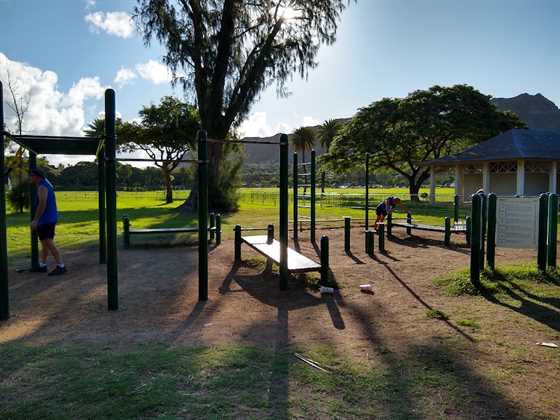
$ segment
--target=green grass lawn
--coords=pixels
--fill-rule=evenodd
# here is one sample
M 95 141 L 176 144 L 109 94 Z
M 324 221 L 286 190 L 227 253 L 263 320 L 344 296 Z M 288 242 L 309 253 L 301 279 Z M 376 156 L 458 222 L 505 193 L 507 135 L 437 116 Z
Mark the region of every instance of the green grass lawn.
M 132 226 L 137 228 L 193 226 L 197 223 L 196 217 L 176 210 L 187 195 L 187 191 L 176 192 L 177 200 L 171 204 L 164 204 L 162 191 L 153 192 L 119 192 L 117 217 L 119 221 L 118 230 L 120 235 L 122 231 L 121 219 L 125 215 L 129 216 Z M 95 245 L 98 232 L 97 192 L 57 192 L 57 201 L 60 212 L 60 221 L 57 231 L 57 242 L 65 248 L 83 245 Z M 223 216 L 223 231 L 226 238 L 232 236 L 233 227 L 237 224 L 248 227 L 264 227 L 270 223 L 276 224 L 278 220 L 277 195 L 278 190 L 274 188 L 252 189 L 243 187 L 240 191 L 240 207 L 237 212 Z M 10 261 L 28 256 L 29 249 L 29 215 L 10 212 L 7 219 L 9 257 Z M 424 201 L 410 206 L 419 222 L 443 225 L 443 218 L 452 214 L 450 203 L 439 203 L 434 207 Z M 341 218 L 346 215 L 355 218 L 364 218 L 363 210 L 345 207 L 339 207 L 337 203 L 326 199 L 317 203 L 317 219 Z M 371 207 L 387 195 L 406 195 L 406 189 L 394 189 L 372 190 Z M 363 189 L 328 189 L 327 194 L 337 193 L 345 195 L 363 194 Z M 363 206 L 363 198 L 356 197 L 346 203 L 355 206 Z M 451 189 L 442 189 L 442 196 L 449 195 Z M 290 219 L 293 212 L 290 207 Z M 303 209 L 301 215 L 308 211 Z M 373 210 L 370 217 L 375 215 Z

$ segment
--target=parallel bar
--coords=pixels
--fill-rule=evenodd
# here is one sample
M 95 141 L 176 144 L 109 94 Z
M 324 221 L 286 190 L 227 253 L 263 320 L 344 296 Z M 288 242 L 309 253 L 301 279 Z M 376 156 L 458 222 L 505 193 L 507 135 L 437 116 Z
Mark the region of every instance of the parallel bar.
M 488 194 L 488 221 L 487 244 L 487 250 L 486 255 L 488 268 L 492 271 L 496 270 L 495 269 L 496 228 L 497 216 L 497 197 L 494 193 Z
M 286 134 L 282 134 L 280 140 L 281 140 L 280 151 L 280 207 L 279 222 L 280 262 L 279 266 L 280 276 L 280 289 L 285 291 L 288 287 L 288 279 L 289 275 L 288 266 L 288 253 L 287 249 L 288 241 L 288 174 L 288 137 Z
M 7 245 L 6 211 L 5 180 L 5 170 L 6 172 L 4 149 L 5 141 L 4 137 L 5 133 L 3 103 L 3 86 L 0 80 L 0 321 L 4 321 L 9 319 L 9 299 L 8 268 Z
M 547 243 L 548 207 L 548 194 L 543 193 L 539 197 L 539 202 L 538 245 L 538 253 L 537 257 L 538 269 L 542 272 L 546 271 L 547 257 Z
M 293 237 L 294 241 L 298 241 L 298 228 L 297 230 L 298 222 L 298 199 L 299 201 L 298 192 L 299 187 L 298 184 L 298 156 L 297 152 L 293 152 L 293 187 L 292 185 L 293 192 Z
M 118 310 L 119 303 L 118 284 L 117 233 L 116 211 L 117 207 L 116 198 L 116 164 L 115 160 L 116 152 L 116 116 L 115 93 L 112 89 L 105 90 L 105 133 L 106 143 L 105 147 L 106 161 L 106 194 L 107 216 L 107 286 L 108 310 Z
M 106 191 L 105 184 L 106 180 L 105 171 L 105 148 L 103 145 L 98 152 L 98 157 L 97 161 L 98 167 L 98 206 L 99 228 L 99 264 L 105 264 L 107 259 L 106 236 Z
M 36 231 L 30 230 L 31 246 L 31 271 L 38 271 L 39 267 L 39 244 L 38 236 Z M 30 217 L 31 221 L 34 219 L 37 205 L 37 188 L 32 184 L 30 184 Z M 29 151 L 29 169 L 30 171 L 37 168 L 37 155 L 33 152 Z
M 316 216 L 316 154 L 315 150 L 311 150 L 311 184 L 310 215 L 311 219 L 310 230 L 310 239 L 313 244 L 316 240 L 316 226 L 315 222 Z
M 478 194 L 474 194 L 472 197 L 471 224 L 471 245 L 470 268 L 470 279 L 472 284 L 478 289 L 480 288 L 480 266 L 479 261 L 480 257 L 481 235 L 481 217 L 482 197 Z
M 208 301 L 208 208 L 208 167 L 207 134 L 203 129 L 198 132 L 198 160 L 204 163 L 199 163 L 198 168 L 198 263 L 199 295 L 199 302 Z
M 549 197 L 549 208 L 548 213 L 549 217 L 548 238 L 548 247 L 547 260 L 548 267 L 555 269 L 557 266 L 557 234 L 558 212 L 558 195 L 553 193 Z

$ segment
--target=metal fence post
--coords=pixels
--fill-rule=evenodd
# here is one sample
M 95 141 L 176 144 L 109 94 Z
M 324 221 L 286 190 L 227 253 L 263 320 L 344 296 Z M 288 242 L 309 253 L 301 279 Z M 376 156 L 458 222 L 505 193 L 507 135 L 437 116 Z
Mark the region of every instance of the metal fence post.
M 39 268 L 39 242 L 37 232 L 33 230 L 30 230 L 31 246 L 31 271 L 37 271 Z M 30 217 L 31 221 L 34 219 L 36 210 L 37 202 L 37 189 L 35 185 L 30 184 Z M 29 151 L 29 167 L 30 171 L 37 168 L 37 155 L 33 152 Z
M 310 239 L 313 244 L 316 239 L 316 154 L 315 150 L 311 150 L 311 179 L 310 202 Z
M 479 266 L 481 271 L 484 270 L 485 262 L 485 247 L 487 227 L 487 220 L 488 202 L 486 194 L 481 194 L 481 228 L 480 245 L 480 249 Z
M 365 160 L 365 230 L 367 231 L 369 228 L 369 155 L 370 154 L 366 153 Z
M 374 231 L 372 230 L 368 230 L 365 232 L 366 238 L 366 242 L 367 246 L 366 247 L 366 251 L 367 255 L 373 258 L 374 256 L 374 241 L 375 243 L 374 235 Z
M 411 211 L 407 211 L 406 220 L 407 225 L 412 225 L 412 215 Z M 407 235 L 409 235 L 409 237 L 412 233 L 412 228 L 409 226 L 407 226 L 406 231 Z M 391 221 L 392 223 L 392 218 Z
M 459 211 L 460 201 L 460 197 L 459 195 L 455 195 L 454 198 L 454 221 L 456 224 L 459 220 Z
M 105 146 L 100 148 L 97 158 L 98 170 L 98 205 L 99 227 L 99 260 L 100 264 L 105 264 L 107 255 L 106 242 L 106 211 L 105 164 Z
M 344 247 L 345 253 L 349 254 L 350 253 L 351 245 L 351 217 L 344 217 Z
M 547 241 L 548 209 L 548 194 L 543 193 L 539 197 L 539 209 L 538 250 L 537 261 L 538 265 L 538 269 L 542 272 L 546 271 L 547 257 Z
M 320 245 L 321 249 L 320 250 L 321 274 L 321 285 L 325 285 L 329 284 L 329 273 L 330 269 L 329 264 L 329 239 L 326 235 L 321 237 Z
M 471 242 L 471 241 L 472 221 L 471 216 L 467 216 L 465 220 L 465 227 L 466 231 L 465 234 L 466 238 L 466 242 L 467 246 L 470 246 Z
M 495 269 L 495 257 L 496 239 L 497 205 L 497 198 L 495 194 L 492 193 L 488 195 L 488 221 L 487 244 L 487 252 L 486 252 L 488 268 L 492 271 L 496 270 Z
M 299 189 L 299 181 L 298 160 L 298 156 L 297 152 L 293 152 L 293 178 L 292 182 L 293 184 L 292 190 L 293 188 L 293 237 L 294 241 L 298 242 L 298 211 L 299 199 L 298 195 Z
M 481 217 L 482 197 L 478 194 L 474 194 L 472 197 L 471 224 L 471 245 L 470 268 L 470 279 L 472 284 L 478 289 L 480 288 L 480 266 L 479 261 L 481 254 L 480 255 L 481 235 Z
M 272 244 L 274 240 L 274 225 L 270 224 L 267 227 L 267 242 L 268 244 Z
M 235 262 L 237 263 L 241 262 L 241 247 L 242 241 L 241 237 L 242 233 L 240 225 L 236 225 L 234 229 L 235 234 L 234 237 L 234 254 Z
M 379 239 L 378 237 L 379 245 L 378 247 L 380 252 L 383 253 L 386 251 L 385 248 L 385 226 L 386 225 L 382 224 L 378 226 L 378 231 Z
M 215 245 L 218 246 L 221 244 L 221 214 L 216 214 L 215 219 Z
M 204 301 L 208 300 L 208 165 L 207 133 L 203 130 L 199 130 L 198 135 L 198 204 L 198 255 L 199 301 Z
M 282 134 L 280 138 L 280 187 L 279 208 L 280 212 L 279 217 L 280 262 L 280 289 L 285 291 L 288 287 L 288 279 L 289 275 L 288 266 L 288 255 L 287 251 L 288 235 L 288 137 L 286 134 Z
M 451 238 L 451 222 L 449 217 L 445 217 L 445 227 L 444 240 L 444 244 L 447 248 L 448 247 L 450 246 Z
M 549 197 L 549 208 L 548 213 L 549 219 L 548 226 L 548 267 L 555 269 L 557 266 L 557 235 L 558 213 L 558 195 L 553 193 Z

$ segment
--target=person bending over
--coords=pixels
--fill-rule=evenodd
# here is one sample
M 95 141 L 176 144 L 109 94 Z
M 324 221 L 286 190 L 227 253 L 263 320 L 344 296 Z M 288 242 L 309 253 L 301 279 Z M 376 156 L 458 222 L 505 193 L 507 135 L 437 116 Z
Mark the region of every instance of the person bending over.
M 49 253 L 53 256 L 57 264 L 56 268 L 48 273 L 48 276 L 65 274 L 66 269 L 59 252 L 54 242 L 55 229 L 58 219 L 58 214 L 55 195 L 53 185 L 46 179 L 44 174 L 39 169 L 33 169 L 30 174 L 31 181 L 37 188 L 37 198 L 35 215 L 31 223 L 31 229 L 37 233 L 42 246 L 40 257 L 39 268 L 39 272 L 47 272 L 47 260 Z
M 390 196 L 377 205 L 376 210 L 376 214 L 377 216 L 374 228 L 377 232 L 378 228 L 378 225 L 384 222 L 385 217 L 389 214 L 394 210 L 396 206 L 401 205 L 401 199 L 397 197 Z

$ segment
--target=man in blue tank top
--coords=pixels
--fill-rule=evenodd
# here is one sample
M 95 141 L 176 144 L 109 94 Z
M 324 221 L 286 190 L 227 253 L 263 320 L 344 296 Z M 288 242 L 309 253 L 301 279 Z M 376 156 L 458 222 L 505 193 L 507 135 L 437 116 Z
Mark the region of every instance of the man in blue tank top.
M 65 274 L 66 269 L 59 252 L 54 242 L 55 230 L 56 224 L 58 220 L 58 214 L 55 195 L 53 185 L 46 179 L 44 174 L 38 169 L 31 170 L 31 181 L 37 188 L 37 198 L 35 215 L 31 224 L 31 229 L 36 232 L 42 245 L 39 266 L 39 271 L 44 272 L 48 272 L 46 263 L 49 253 L 53 256 L 57 264 L 56 268 L 49 272 L 48 276 Z

